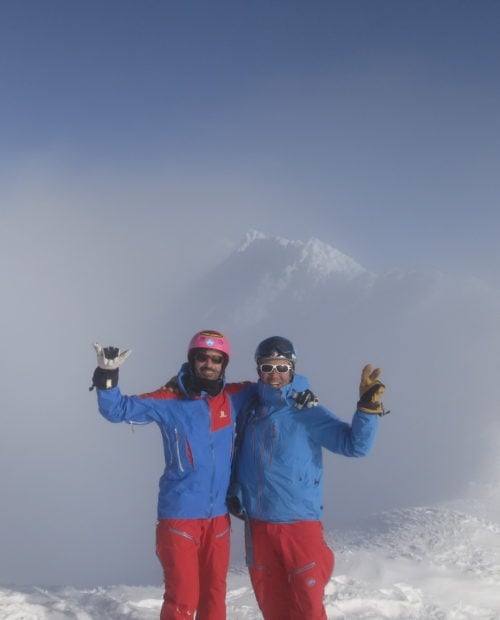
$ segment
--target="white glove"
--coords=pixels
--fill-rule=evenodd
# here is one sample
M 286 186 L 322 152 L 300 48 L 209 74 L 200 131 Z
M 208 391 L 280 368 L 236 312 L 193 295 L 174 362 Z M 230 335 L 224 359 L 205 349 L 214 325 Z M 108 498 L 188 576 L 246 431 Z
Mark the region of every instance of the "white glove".
M 103 347 L 97 343 L 92 343 L 97 355 L 97 364 L 99 368 L 106 370 L 115 370 L 127 359 L 132 352 L 131 348 L 123 351 L 116 347 Z

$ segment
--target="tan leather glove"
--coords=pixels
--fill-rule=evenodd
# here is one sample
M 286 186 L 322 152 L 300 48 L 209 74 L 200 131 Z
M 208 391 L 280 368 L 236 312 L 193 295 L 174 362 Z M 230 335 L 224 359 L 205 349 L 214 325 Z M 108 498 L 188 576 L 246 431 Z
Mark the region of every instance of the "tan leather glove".
M 169 379 L 167 383 L 163 386 L 162 385 L 162 389 L 176 394 L 177 395 L 181 394 L 181 390 L 178 386 L 178 382 L 177 377 L 175 375 Z
M 359 393 L 360 398 L 357 404 L 357 409 L 362 412 L 379 415 L 384 415 L 386 413 L 381 399 L 385 391 L 385 385 L 378 379 L 382 372 L 380 368 L 373 368 L 372 364 L 367 364 L 362 371 Z

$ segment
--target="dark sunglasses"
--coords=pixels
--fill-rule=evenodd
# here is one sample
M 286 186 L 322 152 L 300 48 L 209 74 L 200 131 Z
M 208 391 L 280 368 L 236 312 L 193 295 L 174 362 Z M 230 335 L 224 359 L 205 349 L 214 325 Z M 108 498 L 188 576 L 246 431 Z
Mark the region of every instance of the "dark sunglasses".
M 201 362 L 211 361 L 213 363 L 217 365 L 221 364 L 224 360 L 224 356 L 222 355 L 213 355 L 201 352 L 197 352 L 195 356 L 196 361 Z
M 259 371 L 265 373 L 269 373 L 273 372 L 273 370 L 279 373 L 284 373 L 288 372 L 292 370 L 292 366 L 288 364 L 274 364 L 267 363 L 259 365 Z

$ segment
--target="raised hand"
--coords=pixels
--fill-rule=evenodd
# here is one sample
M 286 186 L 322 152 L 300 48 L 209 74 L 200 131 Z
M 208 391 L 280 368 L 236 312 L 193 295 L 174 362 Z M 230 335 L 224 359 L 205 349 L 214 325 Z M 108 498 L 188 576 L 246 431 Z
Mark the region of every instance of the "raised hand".
M 372 364 L 368 364 L 363 367 L 359 389 L 359 400 L 357 404 L 358 410 L 367 413 L 382 415 L 386 413 L 381 399 L 386 389 L 385 385 L 378 379 L 382 372 L 380 368 L 373 368 Z
M 113 346 L 103 347 L 99 343 L 94 343 L 93 346 L 97 356 L 97 367 L 94 372 L 92 379 L 92 384 L 89 390 L 91 390 L 95 387 L 99 389 L 109 389 L 114 387 L 118 384 L 119 370 L 120 365 L 128 358 L 132 351 L 128 350 L 122 351 L 118 348 Z
M 104 347 L 97 343 L 94 343 L 93 346 L 97 355 L 97 363 L 99 368 L 110 370 L 117 369 L 128 357 L 133 352 L 129 349 L 122 351 L 117 347 L 112 346 Z

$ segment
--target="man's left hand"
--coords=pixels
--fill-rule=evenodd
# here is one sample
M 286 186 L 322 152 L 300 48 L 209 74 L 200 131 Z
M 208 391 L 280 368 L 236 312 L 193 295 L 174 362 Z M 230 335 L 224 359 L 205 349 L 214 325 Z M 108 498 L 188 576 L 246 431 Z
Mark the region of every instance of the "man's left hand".
M 357 408 L 360 412 L 380 415 L 384 415 L 389 412 L 384 410 L 382 400 L 382 396 L 386 390 L 385 386 L 379 379 L 382 372 L 380 368 L 373 368 L 372 364 L 368 364 L 363 368 L 362 372 L 359 390 L 359 400 L 357 404 Z

